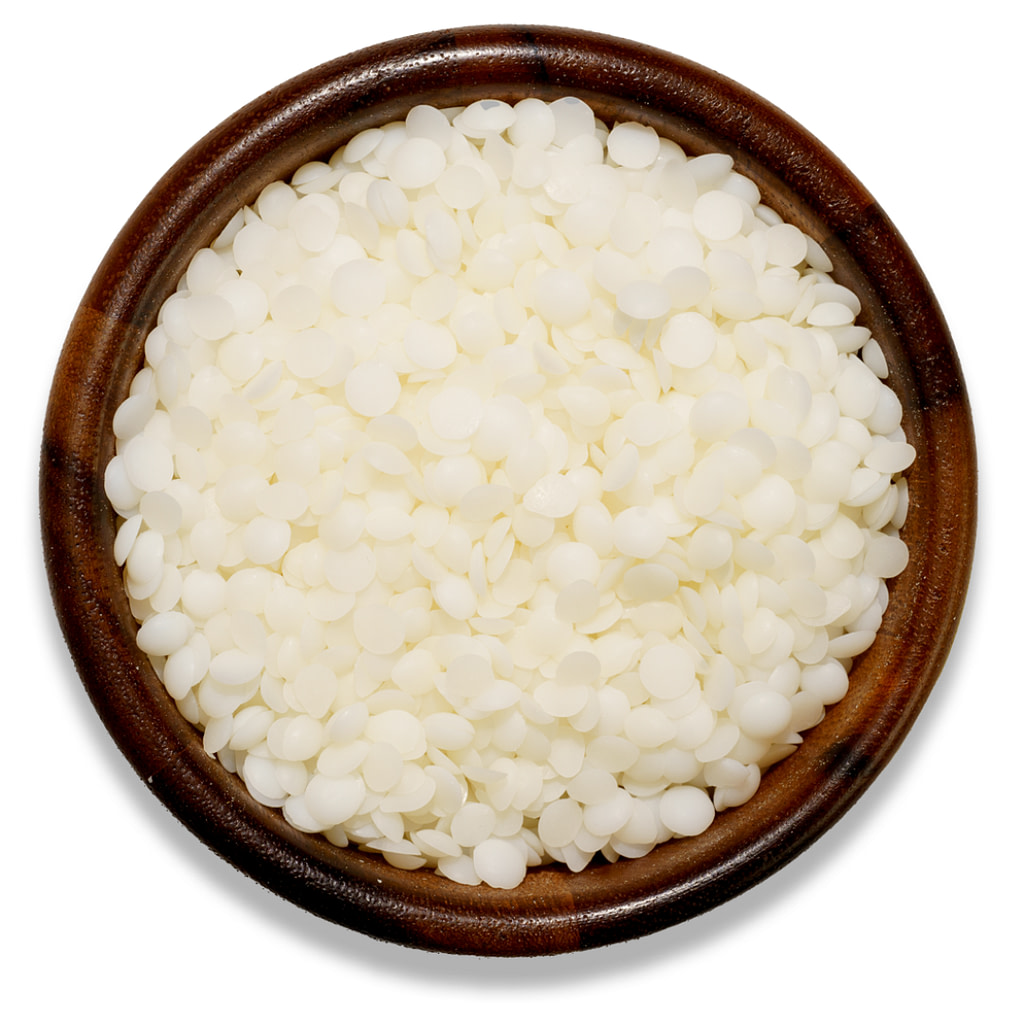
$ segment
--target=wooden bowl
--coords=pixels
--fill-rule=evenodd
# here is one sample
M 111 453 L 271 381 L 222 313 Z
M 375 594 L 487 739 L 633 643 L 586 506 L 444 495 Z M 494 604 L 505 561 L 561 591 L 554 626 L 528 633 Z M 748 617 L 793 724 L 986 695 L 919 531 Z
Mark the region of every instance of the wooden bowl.
M 313 913 L 380 939 L 431 950 L 505 956 L 553 954 L 618 942 L 680 923 L 743 892 L 793 859 L 842 816 L 883 768 L 914 722 L 947 657 L 965 596 L 974 541 L 976 508 L 976 460 L 971 416 L 958 359 L 939 308 L 914 258 L 887 216 L 839 160 L 786 115 L 739 85 L 677 56 L 615 38 L 552 28 L 498 26 L 423 34 L 360 51 L 304 73 L 257 99 L 200 140 L 156 185 L 117 237 L 84 295 L 59 359 L 46 418 L 41 461 L 41 504 L 46 563 L 56 610 L 78 671 L 104 724 L 147 786 L 201 840 L 256 881 Z M 143 340 L 193 253 L 211 241 L 236 209 L 306 161 L 330 153 L 360 129 L 400 118 L 415 104 L 460 105 L 482 98 L 557 97 L 568 93 L 584 98 L 607 123 L 619 118 L 645 122 L 693 152 L 724 150 L 760 187 L 766 202 L 821 243 L 836 265 L 835 278 L 859 292 L 867 324 L 885 350 L 917 459 L 909 474 L 911 506 L 903 535 L 911 549 L 910 567 L 891 585 L 891 599 L 877 641 L 855 664 L 849 692 L 790 758 L 773 767 L 750 803 L 722 814 L 701 837 L 667 843 L 641 859 L 592 866 L 578 875 L 556 867 L 535 870 L 513 891 L 460 886 L 426 871 L 402 872 L 376 858 L 293 830 L 278 812 L 255 803 L 239 780 L 204 753 L 199 734 L 182 719 L 134 642 L 136 630 L 112 555 L 115 521 L 103 490 L 103 470 L 113 451 L 111 420 L 141 362 Z

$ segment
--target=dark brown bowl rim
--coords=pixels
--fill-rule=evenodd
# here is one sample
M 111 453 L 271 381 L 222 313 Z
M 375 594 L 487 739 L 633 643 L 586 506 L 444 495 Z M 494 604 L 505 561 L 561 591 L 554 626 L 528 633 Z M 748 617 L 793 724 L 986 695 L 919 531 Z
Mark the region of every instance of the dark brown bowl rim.
M 958 358 L 940 309 L 911 251 L 883 211 L 834 154 L 785 114 L 749 90 L 693 62 L 649 46 L 592 32 L 546 26 L 476 26 L 405 37 L 350 54 L 290 79 L 227 119 L 188 151 L 150 192 L 114 241 L 83 297 L 62 349 L 47 408 L 41 457 L 40 494 L 45 561 L 54 605 L 73 660 L 101 720 L 148 788 L 205 844 L 263 886 L 317 915 L 379 939 L 430 950 L 492 956 L 548 955 L 599 946 L 649 934 L 696 916 L 740 894 L 796 857 L 849 810 L 903 741 L 945 664 L 965 600 L 976 532 L 977 468 L 971 414 Z M 911 565 L 896 581 L 878 640 L 852 672 L 851 690 L 790 758 L 774 768 L 751 803 L 721 816 L 700 838 L 669 842 L 642 859 L 592 867 L 578 874 L 555 868 L 538 869 L 512 892 L 459 886 L 429 873 L 396 870 L 375 857 L 296 832 L 211 759 L 134 647 L 135 629 L 112 557 L 114 520 L 103 492 L 103 470 L 112 453 L 111 419 L 139 362 L 142 343 L 162 302 L 197 249 L 209 243 L 233 211 L 253 199 L 263 185 L 330 151 L 361 129 L 403 116 L 417 102 L 456 106 L 489 96 L 554 98 L 571 93 L 589 101 L 601 118 L 642 120 L 695 151 L 724 150 L 769 194 L 778 211 L 817 239 L 834 260 L 837 278 L 859 290 L 865 318 L 886 352 L 918 459 L 910 474 L 913 499 L 904 534 L 913 553 Z

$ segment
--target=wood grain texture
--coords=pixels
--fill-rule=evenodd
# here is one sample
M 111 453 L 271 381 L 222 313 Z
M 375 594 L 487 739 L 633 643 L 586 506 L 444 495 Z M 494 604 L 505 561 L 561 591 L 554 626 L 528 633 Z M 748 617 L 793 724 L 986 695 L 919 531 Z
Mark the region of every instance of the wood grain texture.
M 861 184 L 828 150 L 779 110 L 739 85 L 675 55 L 604 36 L 554 28 L 499 26 L 418 35 L 355 53 L 307 72 L 260 97 L 204 137 L 159 181 L 115 240 L 84 295 L 57 365 L 44 428 L 39 488 L 45 557 L 56 612 L 83 683 L 113 739 L 151 790 L 202 841 L 255 880 L 310 912 L 380 939 L 426 949 L 494 956 L 548 955 L 622 941 L 682 922 L 731 899 L 795 858 L 849 809 L 888 761 L 917 716 L 947 659 L 966 593 L 975 535 L 977 472 L 971 413 L 957 356 L 936 300 L 901 236 Z M 111 419 L 141 361 L 144 338 L 194 252 L 212 240 L 237 208 L 307 160 L 328 154 L 359 130 L 403 116 L 415 104 L 457 105 L 488 97 L 552 99 L 568 93 L 586 99 L 604 120 L 642 120 L 695 153 L 722 149 L 759 184 L 768 204 L 819 240 L 835 262 L 835 276 L 860 294 L 864 317 L 891 361 L 890 383 L 904 404 L 906 433 L 920 454 L 909 475 L 912 503 L 904 535 L 912 551 L 910 566 L 891 586 L 891 599 L 877 643 L 856 663 L 848 698 L 832 709 L 795 754 L 771 770 L 752 802 L 721 815 L 702 837 L 667 843 L 642 859 L 594 866 L 577 875 L 555 867 L 536 870 L 513 892 L 462 887 L 427 872 L 400 872 L 378 859 L 294 831 L 203 752 L 199 735 L 182 719 L 134 644 L 135 628 L 112 556 L 115 520 L 102 491 L 103 470 L 113 451 Z

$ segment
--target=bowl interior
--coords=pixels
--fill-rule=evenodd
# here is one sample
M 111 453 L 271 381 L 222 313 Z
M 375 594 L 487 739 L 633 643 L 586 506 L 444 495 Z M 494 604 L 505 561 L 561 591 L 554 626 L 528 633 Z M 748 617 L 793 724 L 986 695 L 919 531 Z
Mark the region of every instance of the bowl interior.
M 110 733 L 150 789 L 205 843 L 260 883 L 315 914 L 379 938 L 429 949 L 485 955 L 532 955 L 564 952 L 632 938 L 683 921 L 737 895 L 789 861 L 839 819 L 886 764 L 914 720 L 945 662 L 964 600 L 974 540 L 976 467 L 970 411 L 955 351 L 940 310 L 909 249 L 873 199 L 835 156 L 779 110 L 740 86 L 682 58 L 633 43 L 573 30 L 498 26 L 425 34 L 361 51 L 302 74 L 247 106 L 203 138 L 161 179 L 117 237 L 82 300 L 57 366 L 44 432 L 40 486 L 46 564 L 58 616 L 81 677 Z M 142 345 L 159 309 L 197 249 L 209 244 L 237 209 L 308 160 L 328 155 L 359 130 L 400 118 L 418 102 L 451 107 L 484 98 L 556 97 L 571 94 L 585 99 L 602 119 L 644 121 L 691 152 L 726 151 L 761 188 L 765 202 L 820 242 L 835 263 L 834 277 L 859 293 L 865 322 L 890 361 L 890 383 L 904 405 L 904 429 L 919 454 L 909 476 L 911 505 L 903 535 L 911 551 L 910 567 L 890 585 L 890 602 L 877 641 L 854 665 L 849 693 L 790 757 L 770 770 L 750 803 L 720 815 L 703 836 L 667 843 L 640 860 L 594 865 L 578 875 L 557 867 L 534 870 L 515 891 L 463 887 L 427 872 L 400 872 L 378 858 L 294 831 L 203 752 L 199 734 L 184 721 L 134 643 L 135 627 L 112 554 L 115 521 L 103 492 L 103 469 L 113 453 L 112 417 L 142 360 Z

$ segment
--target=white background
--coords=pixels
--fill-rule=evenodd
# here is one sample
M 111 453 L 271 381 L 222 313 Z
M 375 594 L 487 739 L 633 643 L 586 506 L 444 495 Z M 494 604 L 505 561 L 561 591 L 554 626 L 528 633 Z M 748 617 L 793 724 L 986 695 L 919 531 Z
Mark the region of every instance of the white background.
M 160 5 L 98 0 L 76 5 L 19 4 L 5 19 L 3 187 L 0 191 L 7 396 L 2 405 L 7 482 L 1 513 L 13 564 L 2 592 L 6 658 L 1 753 L 5 786 L 2 929 L 9 940 L 0 975 L 0 1015 L 11 1021 L 224 1019 L 376 1019 L 408 1014 L 419 1021 L 598 1019 L 664 1014 L 701 1021 L 878 1020 L 1011 1020 L 1019 1011 L 1021 868 L 1019 856 L 1021 680 L 1019 650 L 1022 557 L 1020 544 L 1021 170 L 1019 27 L 1014 5 L 981 0 L 955 8 L 873 0 L 847 4 L 537 2 L 485 5 L 441 0 L 402 12 L 390 3 L 183 1 Z M 151 185 L 200 135 L 265 90 L 332 57 L 409 32 L 485 22 L 555 23 L 615 33 L 674 51 L 736 79 L 790 113 L 843 159 L 897 223 L 934 287 L 957 342 L 974 408 L 982 477 L 979 540 L 971 593 L 953 655 L 907 742 L 859 804 L 811 850 L 751 892 L 701 918 L 626 945 L 549 959 L 500 961 L 425 953 L 376 942 L 314 918 L 257 887 L 199 844 L 152 798 L 110 741 L 85 697 L 59 634 L 45 584 L 39 538 L 36 481 L 44 405 L 62 341 L 88 280 L 118 230 Z

